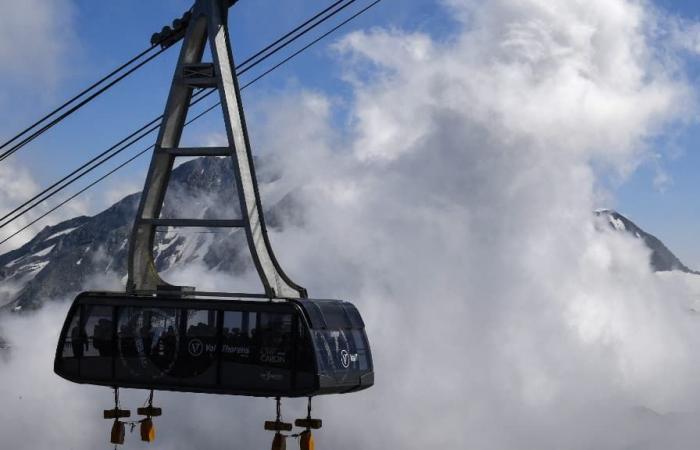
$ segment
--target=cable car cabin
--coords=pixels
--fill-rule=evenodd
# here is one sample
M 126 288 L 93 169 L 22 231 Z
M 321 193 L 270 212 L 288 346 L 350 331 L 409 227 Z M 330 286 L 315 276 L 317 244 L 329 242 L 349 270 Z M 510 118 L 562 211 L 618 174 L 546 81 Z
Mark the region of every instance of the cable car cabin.
M 206 300 L 192 297 L 154 296 L 138 296 L 121 293 L 89 293 L 80 294 L 74 301 L 62 330 L 56 354 L 54 371 L 60 376 L 74 382 L 119 387 L 271 397 L 298 397 L 358 391 L 373 386 L 373 367 L 370 349 L 360 314 L 351 303 L 333 300 L 283 300 L 267 301 L 218 299 Z

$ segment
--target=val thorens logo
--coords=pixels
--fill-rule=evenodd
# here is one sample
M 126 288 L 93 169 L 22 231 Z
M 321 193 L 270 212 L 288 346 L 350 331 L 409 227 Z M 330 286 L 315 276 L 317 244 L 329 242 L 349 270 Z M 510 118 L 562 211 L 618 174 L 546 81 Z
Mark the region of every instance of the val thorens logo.
M 341 356 L 341 363 L 345 369 L 349 368 L 350 364 L 350 355 L 348 351 L 346 350 L 342 350 L 340 354 Z
M 189 342 L 188 346 L 188 350 L 190 354 L 190 355 L 195 357 L 199 356 L 203 353 L 204 347 L 204 346 L 203 342 L 199 339 L 193 339 Z
M 346 350 L 344 349 L 340 351 L 341 364 L 345 369 L 349 368 L 351 363 L 353 363 L 357 362 L 359 358 L 357 353 L 351 354 Z

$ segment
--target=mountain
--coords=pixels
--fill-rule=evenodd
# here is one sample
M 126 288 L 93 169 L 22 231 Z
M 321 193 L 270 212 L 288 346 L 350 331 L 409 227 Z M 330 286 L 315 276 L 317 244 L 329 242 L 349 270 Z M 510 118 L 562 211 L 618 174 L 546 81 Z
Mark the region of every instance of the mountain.
M 45 228 L 22 247 L 0 256 L 0 310 L 25 311 L 39 308 L 44 302 L 69 297 L 84 289 L 119 289 L 124 285 L 127 269 L 128 241 L 140 194 L 136 193 L 125 197 L 104 211 L 92 217 L 78 217 Z M 239 217 L 236 193 L 232 162 L 224 158 L 198 158 L 182 164 L 172 172 L 161 217 L 168 218 L 176 217 L 222 219 Z M 252 267 L 244 235 L 241 229 L 220 231 L 204 230 L 184 231 L 170 228 L 156 234 L 155 247 L 155 264 L 161 273 L 185 264 L 198 263 L 211 270 L 219 270 L 234 274 L 243 272 Z M 655 271 L 678 270 L 689 273 L 696 273 L 683 264 L 660 240 L 640 228 L 626 217 L 612 210 L 599 210 L 594 213 L 612 229 L 642 239 L 651 250 L 650 264 Z M 270 207 L 265 213 L 268 225 L 271 229 L 280 228 L 285 221 L 303 222 L 301 210 L 290 193 L 279 200 L 265 205 Z M 269 168 L 273 165 L 256 160 L 261 190 L 274 183 L 280 177 Z
M 24 311 L 39 308 L 45 301 L 65 298 L 87 288 L 104 288 L 107 284 L 116 289 L 125 282 L 128 252 L 128 241 L 139 200 L 140 192 L 124 198 L 104 211 L 92 217 L 79 217 L 45 228 L 22 247 L 0 256 L 0 306 L 2 310 Z M 182 164 L 172 172 L 161 217 L 228 219 L 240 217 L 231 159 L 222 158 L 199 158 Z M 182 230 L 167 228 L 156 233 L 154 256 L 157 268 L 161 273 L 186 263 L 200 262 L 208 269 L 240 274 L 252 265 L 243 231 L 239 229 L 215 230 L 198 229 Z M 277 202 L 266 213 L 268 228 L 280 228 L 284 216 L 296 209 L 292 196 L 288 195 Z M 261 188 L 277 179 L 274 173 L 258 170 Z
M 658 238 L 644 231 L 628 218 L 615 211 L 607 209 L 601 209 L 594 212 L 596 215 L 606 221 L 612 229 L 620 232 L 627 233 L 638 239 L 642 239 L 647 247 L 651 250 L 650 263 L 655 272 L 676 271 L 681 271 L 687 273 L 700 274 L 690 269 L 684 264 Z

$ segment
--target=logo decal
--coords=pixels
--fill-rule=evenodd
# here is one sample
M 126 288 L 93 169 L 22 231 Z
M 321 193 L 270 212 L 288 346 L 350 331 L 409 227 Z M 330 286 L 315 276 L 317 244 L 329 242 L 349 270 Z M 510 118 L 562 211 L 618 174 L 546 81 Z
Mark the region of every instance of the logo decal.
M 349 368 L 350 364 L 350 355 L 348 351 L 346 350 L 341 350 L 340 354 L 341 356 L 341 363 L 345 369 Z
M 203 342 L 199 339 L 191 339 L 188 345 L 188 350 L 190 355 L 196 357 L 201 356 L 204 350 L 204 346 Z
M 283 375 L 274 373 L 270 371 L 260 373 L 260 377 L 263 381 L 267 382 L 274 381 L 280 381 L 284 379 Z
M 358 355 L 357 353 L 353 354 L 351 354 L 346 350 L 344 349 L 340 351 L 341 363 L 344 368 L 347 369 L 349 368 L 351 363 L 354 363 L 358 361 Z

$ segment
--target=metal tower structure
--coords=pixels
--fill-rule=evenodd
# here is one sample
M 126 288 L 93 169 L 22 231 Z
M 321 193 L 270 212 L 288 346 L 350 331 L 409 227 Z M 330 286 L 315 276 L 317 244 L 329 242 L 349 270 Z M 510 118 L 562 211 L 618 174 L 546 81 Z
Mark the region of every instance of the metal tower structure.
M 306 290 L 293 282 L 282 270 L 273 253 L 266 230 L 251 150 L 228 31 L 227 18 L 231 0 L 197 0 L 192 9 L 164 113 L 164 118 L 160 128 L 130 240 L 127 291 L 134 292 L 184 289 L 169 284 L 162 279 L 156 269 L 153 252 L 156 227 L 170 227 L 243 228 L 254 263 L 268 297 L 307 298 Z M 165 219 L 159 218 L 175 157 L 215 156 L 232 158 L 241 215 L 240 219 L 226 220 L 194 219 Z M 193 91 L 197 88 L 216 88 L 220 96 L 228 143 L 227 147 L 208 147 L 186 148 L 179 146 Z M 213 62 L 203 62 L 203 53 L 208 42 L 213 58 Z

